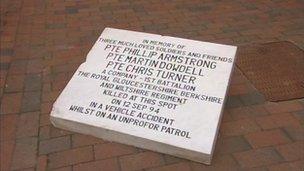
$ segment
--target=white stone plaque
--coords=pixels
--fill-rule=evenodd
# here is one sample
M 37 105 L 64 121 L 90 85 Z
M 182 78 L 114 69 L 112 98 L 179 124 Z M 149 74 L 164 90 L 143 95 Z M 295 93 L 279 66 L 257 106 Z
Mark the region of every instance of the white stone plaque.
M 51 114 L 51 121 L 57 127 L 95 136 L 105 139 L 173 155 L 203 163 L 210 164 L 219 126 L 221 116 L 237 47 L 158 35 L 110 28 L 106 28 L 98 39 L 88 55 L 86 60 L 78 69 L 54 104 Z

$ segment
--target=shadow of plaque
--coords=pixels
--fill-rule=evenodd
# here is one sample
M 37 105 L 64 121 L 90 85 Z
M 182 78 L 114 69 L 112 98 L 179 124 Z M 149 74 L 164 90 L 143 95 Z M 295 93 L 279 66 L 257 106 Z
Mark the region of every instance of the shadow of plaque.
M 244 74 L 265 97 L 269 101 L 280 101 L 300 98 L 304 98 L 304 54 L 303 50 L 293 44 L 293 43 L 285 41 L 280 42 L 273 42 L 264 44 L 252 45 L 243 46 L 238 49 L 237 56 L 237 65 Z

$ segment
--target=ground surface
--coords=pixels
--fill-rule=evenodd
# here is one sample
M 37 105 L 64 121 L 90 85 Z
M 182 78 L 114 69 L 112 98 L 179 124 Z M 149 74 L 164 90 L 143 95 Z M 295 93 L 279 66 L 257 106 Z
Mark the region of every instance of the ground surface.
M 160 170 L 265 170 L 273 171 L 278 170 L 304 170 L 304 100 L 295 100 L 276 103 L 266 102 L 253 86 L 243 75 L 239 69 L 235 70 L 222 122 L 212 165 L 208 166 L 162 154 L 115 143 L 111 143 L 91 137 L 54 128 L 49 121 L 49 115 L 52 104 L 66 84 L 77 67 L 84 60 L 85 56 L 104 27 L 111 27 L 128 29 L 214 42 L 238 45 L 285 40 L 291 41 L 303 49 L 304 45 L 304 2 L 300 0 L 231 1 L 217 0 L 198 1 L 178 0 L 174 1 L 146 0 L 135 1 L 127 0 L 51 0 L 47 1 L 39 0 L 1 0 L 1 151 L 1 171 L 12 170 L 58 170 L 62 171 L 95 170 L 145 170 L 149 171 Z

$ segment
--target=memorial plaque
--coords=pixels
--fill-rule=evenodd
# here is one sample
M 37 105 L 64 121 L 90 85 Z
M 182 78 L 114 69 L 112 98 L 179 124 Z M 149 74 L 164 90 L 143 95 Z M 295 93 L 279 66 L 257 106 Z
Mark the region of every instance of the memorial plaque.
M 203 163 L 210 164 L 219 126 L 221 116 L 237 47 L 231 46 L 197 41 L 171 37 L 110 28 L 106 28 L 98 39 L 88 55 L 86 60 L 78 69 L 54 104 L 51 115 L 51 121 L 57 127 L 98 137 L 108 140 L 135 146 L 192 160 Z

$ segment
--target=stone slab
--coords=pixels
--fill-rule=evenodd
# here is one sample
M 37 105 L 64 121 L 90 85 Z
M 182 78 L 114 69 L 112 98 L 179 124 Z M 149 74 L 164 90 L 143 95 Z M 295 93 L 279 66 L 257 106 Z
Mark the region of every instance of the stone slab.
M 236 47 L 232 46 L 211 43 L 138 32 L 110 28 L 106 28 L 98 39 L 89 53 L 86 60 L 77 70 L 54 104 L 51 114 L 51 122 L 57 127 L 98 137 L 108 140 L 135 146 L 188 159 L 210 165 L 227 90 L 234 62 Z

